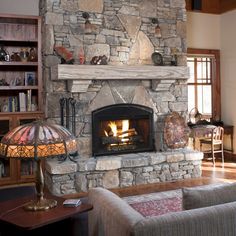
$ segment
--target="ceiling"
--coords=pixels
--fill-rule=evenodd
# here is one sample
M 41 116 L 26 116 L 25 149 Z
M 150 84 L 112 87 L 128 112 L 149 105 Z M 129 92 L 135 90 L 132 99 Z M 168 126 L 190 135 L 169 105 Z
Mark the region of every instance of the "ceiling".
M 219 14 L 236 9 L 236 0 L 186 0 L 186 7 L 187 11 L 195 11 L 203 13 Z M 201 10 L 193 10 L 193 3 L 198 4 L 196 5 L 200 4 L 201 6 Z

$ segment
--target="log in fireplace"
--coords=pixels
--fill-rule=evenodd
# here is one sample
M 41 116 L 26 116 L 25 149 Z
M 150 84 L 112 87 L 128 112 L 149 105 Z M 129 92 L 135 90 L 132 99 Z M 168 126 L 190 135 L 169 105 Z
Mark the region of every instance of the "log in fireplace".
M 93 156 L 106 155 L 128 153 L 136 152 L 153 151 L 154 149 L 154 144 L 153 115 L 153 111 L 151 108 L 140 105 L 134 104 L 116 104 L 97 109 L 92 112 L 92 150 Z

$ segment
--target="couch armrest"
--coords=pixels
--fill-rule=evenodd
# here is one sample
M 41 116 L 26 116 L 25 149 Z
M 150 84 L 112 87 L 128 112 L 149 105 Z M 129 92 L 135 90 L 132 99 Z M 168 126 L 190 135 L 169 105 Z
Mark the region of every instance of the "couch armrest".
M 108 190 L 101 188 L 94 188 L 89 190 L 88 199 L 89 203 L 93 204 L 93 210 L 89 212 L 88 216 L 89 232 L 89 236 L 98 236 L 96 235 L 103 236 L 128 236 L 132 234 L 133 228 L 134 225 L 141 220 L 145 219 L 141 214 L 136 211 L 118 196 Z

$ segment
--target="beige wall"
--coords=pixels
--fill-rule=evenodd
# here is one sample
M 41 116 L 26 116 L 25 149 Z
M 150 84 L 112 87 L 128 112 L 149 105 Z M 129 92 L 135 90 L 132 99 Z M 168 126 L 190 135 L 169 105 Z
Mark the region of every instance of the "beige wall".
M 235 106 L 236 98 L 236 32 L 235 28 L 236 18 L 236 10 L 229 12 L 221 15 L 221 81 L 222 103 L 222 118 L 226 123 L 234 125 L 236 134 L 236 104 Z M 234 149 L 236 153 L 236 136 L 234 136 Z
M 220 15 L 208 14 L 189 12 L 187 12 L 187 47 L 195 48 L 212 49 L 220 49 Z
M 236 37 L 235 22 L 236 24 L 236 10 L 219 15 L 195 13 L 187 12 L 187 41 L 188 47 L 196 48 L 211 49 L 220 49 L 221 53 L 221 117 L 225 124 L 234 125 L 236 134 L 236 106 L 235 108 L 236 94 Z M 234 135 L 234 151 L 236 154 L 236 135 Z M 229 137 L 225 137 L 227 138 L 226 144 L 229 148 Z
M 0 0 L 0 13 L 14 14 L 31 15 L 39 15 L 39 8 L 38 6 L 39 0 Z

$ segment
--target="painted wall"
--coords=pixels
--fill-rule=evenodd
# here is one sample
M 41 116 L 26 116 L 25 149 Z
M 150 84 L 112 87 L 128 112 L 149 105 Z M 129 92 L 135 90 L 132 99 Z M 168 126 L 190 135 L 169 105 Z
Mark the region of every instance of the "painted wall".
M 236 43 L 236 32 L 235 28 L 236 16 L 236 10 L 234 10 L 221 15 L 221 82 L 222 104 L 222 118 L 225 123 L 234 125 L 235 129 L 236 134 L 236 108 L 235 104 L 236 98 Z M 236 136 L 234 136 L 234 152 L 236 152 Z
M 0 0 L 0 13 L 14 14 L 31 15 L 39 15 L 39 10 L 38 3 L 39 5 L 39 0 Z
M 187 47 L 195 48 L 210 49 L 220 49 L 220 15 L 208 14 L 199 13 L 191 12 L 187 12 Z
M 188 12 L 187 15 L 187 46 L 194 48 L 216 49 L 220 49 L 221 53 L 221 110 L 222 112 L 221 117 L 225 124 L 234 125 L 236 134 L 236 109 L 234 109 L 234 105 L 236 100 L 236 77 L 235 79 L 236 71 L 236 33 L 235 29 L 236 15 L 236 10 L 219 15 L 207 14 Z M 228 149 L 230 146 L 230 137 L 225 137 L 226 141 L 225 142 Z M 234 151 L 236 154 L 236 135 L 234 135 Z

